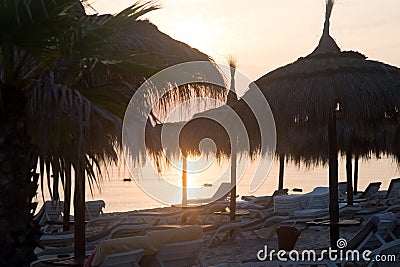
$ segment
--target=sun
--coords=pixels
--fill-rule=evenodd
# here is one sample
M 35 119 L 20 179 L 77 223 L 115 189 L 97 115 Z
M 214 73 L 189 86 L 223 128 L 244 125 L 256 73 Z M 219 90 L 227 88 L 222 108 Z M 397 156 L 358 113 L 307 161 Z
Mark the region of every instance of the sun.
M 192 17 L 187 17 L 178 23 L 176 22 L 170 22 L 168 25 L 164 25 L 168 28 L 167 31 L 172 37 L 189 45 L 205 53 L 211 53 L 214 51 L 213 46 L 214 41 L 218 37 L 218 32 L 216 28 L 205 20 L 201 15 L 197 15 Z

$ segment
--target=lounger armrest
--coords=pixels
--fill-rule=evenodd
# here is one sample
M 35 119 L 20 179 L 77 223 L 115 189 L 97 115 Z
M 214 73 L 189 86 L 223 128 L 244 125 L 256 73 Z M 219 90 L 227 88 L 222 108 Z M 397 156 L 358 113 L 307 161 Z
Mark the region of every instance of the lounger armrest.
M 384 195 L 377 194 L 372 196 L 368 199 L 369 201 L 374 200 L 383 200 L 385 197 L 385 195 Z
M 279 216 L 288 216 L 291 214 L 287 212 L 274 212 L 274 215 Z
M 364 191 L 358 191 L 357 194 L 354 195 L 355 200 L 356 198 L 360 198 L 364 193 Z

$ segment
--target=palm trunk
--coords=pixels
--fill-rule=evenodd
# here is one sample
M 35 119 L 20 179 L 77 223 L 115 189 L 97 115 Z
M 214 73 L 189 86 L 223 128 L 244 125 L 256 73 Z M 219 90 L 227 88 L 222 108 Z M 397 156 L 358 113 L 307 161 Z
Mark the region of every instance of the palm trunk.
M 337 241 L 339 238 L 339 228 L 338 224 L 339 220 L 338 194 L 338 165 L 337 152 L 338 154 L 337 145 L 336 120 L 336 114 L 334 110 L 328 122 L 329 155 L 329 185 L 330 201 L 329 205 L 330 219 L 330 239 L 332 248 L 337 248 Z
M 32 199 L 36 195 L 38 184 L 38 176 L 34 172 L 36 161 L 27 128 L 27 124 L 25 110 L 25 97 L 23 93 L 12 87 L 6 86 L 0 83 L 0 88 L 2 105 L 0 112 L 0 226 L 0 266 L 28 266 L 31 261 L 35 259 L 34 248 L 38 245 L 38 241 L 40 237 L 40 230 L 38 224 L 33 221 L 33 216 L 37 203 L 32 203 Z
M 84 261 L 85 257 L 85 171 L 81 163 L 78 163 L 75 169 L 75 179 L 74 202 L 74 216 L 75 220 L 74 225 L 74 233 L 75 245 L 74 256 L 77 261 Z

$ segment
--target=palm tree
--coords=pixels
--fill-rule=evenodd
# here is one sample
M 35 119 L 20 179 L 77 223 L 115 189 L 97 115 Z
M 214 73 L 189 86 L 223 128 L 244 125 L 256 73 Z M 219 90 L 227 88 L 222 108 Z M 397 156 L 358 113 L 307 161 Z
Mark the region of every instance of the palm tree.
M 86 176 L 92 186 L 101 173 L 101 164 L 116 161 L 121 142 L 121 118 L 138 82 L 166 65 L 189 60 L 210 60 L 207 56 L 160 33 L 160 40 L 153 40 L 157 28 L 144 20 L 136 23 L 139 16 L 158 8 L 149 2 L 144 4 L 136 4 L 113 16 L 86 16 L 80 0 L 57 0 L 28 1 L 4 0 L 0 3 L 0 172 L 0 234 L 3 239 L 0 246 L 0 266 L 27 266 L 34 257 L 33 251 L 40 235 L 38 227 L 32 220 L 32 214 L 35 207 L 31 202 L 37 191 L 39 176 L 34 173 L 38 164 L 42 186 L 45 180 L 50 184 L 50 173 L 54 178 L 54 199 L 58 198 L 57 189 L 59 180 L 63 183 L 67 195 L 71 196 L 72 173 L 75 173 L 75 212 L 76 256 L 83 256 L 84 246 L 82 228 L 84 216 L 83 202 Z M 187 90 L 177 90 L 178 97 L 190 96 Z M 157 60 L 164 49 L 168 50 L 162 60 Z M 136 51 L 145 51 L 155 55 L 143 54 Z M 177 96 L 169 95 L 173 101 Z M 202 94 L 201 88 L 197 93 Z
M 0 157 L 0 236 L 0 266 L 27 266 L 34 258 L 33 250 L 36 246 L 40 234 L 38 226 L 32 221 L 34 206 L 31 199 L 36 195 L 39 176 L 34 174 L 40 158 L 41 174 L 45 168 L 57 177 L 70 177 L 71 167 L 82 183 L 76 182 L 76 191 L 82 192 L 81 186 L 86 174 L 95 179 L 95 169 L 100 170 L 99 162 L 115 159 L 120 126 L 120 103 L 124 101 L 128 90 L 131 95 L 131 86 L 117 86 L 110 90 L 110 84 L 118 80 L 128 80 L 128 74 L 122 70 L 127 70 L 140 76 L 146 76 L 157 70 L 148 64 L 149 60 L 139 55 L 126 54 L 122 51 L 114 48 L 114 44 L 108 40 L 117 33 L 118 29 L 157 7 L 148 3 L 140 5 L 136 4 L 114 16 L 91 19 L 85 15 L 82 4 L 78 0 L 46 1 L 23 1 L 3 0 L 0 4 Z M 110 96 L 107 103 L 103 102 L 105 96 Z

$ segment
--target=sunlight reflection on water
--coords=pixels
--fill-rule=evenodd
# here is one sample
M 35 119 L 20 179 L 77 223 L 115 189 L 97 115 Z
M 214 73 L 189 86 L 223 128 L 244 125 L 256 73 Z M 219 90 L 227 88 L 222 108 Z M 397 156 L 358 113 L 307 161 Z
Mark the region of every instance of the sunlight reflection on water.
M 152 208 L 165 206 L 150 197 L 139 188 L 133 180 L 130 182 L 124 182 L 122 178 L 130 177 L 129 171 L 125 168 L 118 168 L 114 167 L 109 169 L 109 178 L 105 178 L 101 183 L 101 192 L 95 188 L 93 198 L 88 187 L 86 195 L 87 200 L 96 199 L 103 199 L 106 203 L 106 212 L 123 211 Z M 304 166 L 298 167 L 291 163 L 285 165 L 284 187 L 289 188 L 291 193 L 293 188 L 302 188 L 304 192 L 308 192 L 317 186 L 328 186 L 328 167 L 315 167 L 308 168 Z M 399 177 L 399 170 L 395 162 L 390 159 L 384 158 L 379 160 L 359 161 L 359 190 L 364 190 L 369 182 L 378 181 L 382 182 L 381 189 L 386 190 L 392 178 Z M 270 195 L 277 187 L 277 180 L 279 169 L 279 162 L 275 161 L 269 174 L 266 180 L 256 193 L 255 195 Z M 213 171 L 217 173 L 222 167 L 214 164 L 214 170 L 210 171 L 208 175 L 203 177 L 199 174 L 189 176 L 189 186 L 202 186 L 206 183 L 212 183 L 213 177 L 209 174 Z M 248 195 L 248 188 L 251 178 L 245 175 L 239 184 L 237 191 L 240 196 L 244 195 Z M 174 170 L 164 173 L 164 179 L 179 185 L 181 178 L 181 174 Z M 339 158 L 339 181 L 346 181 L 345 163 L 344 159 Z M 210 197 L 217 190 L 218 186 L 209 187 Z M 41 206 L 42 200 L 41 193 L 39 191 L 37 200 Z M 180 194 L 176 199 L 178 203 L 181 198 Z M 189 195 L 189 199 L 195 197 Z M 228 174 L 226 180 L 230 179 Z M 46 200 L 49 195 L 46 193 Z M 201 197 L 207 197 L 209 196 L 198 196 Z

